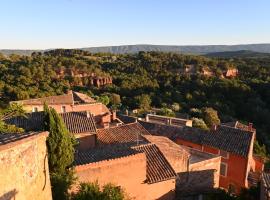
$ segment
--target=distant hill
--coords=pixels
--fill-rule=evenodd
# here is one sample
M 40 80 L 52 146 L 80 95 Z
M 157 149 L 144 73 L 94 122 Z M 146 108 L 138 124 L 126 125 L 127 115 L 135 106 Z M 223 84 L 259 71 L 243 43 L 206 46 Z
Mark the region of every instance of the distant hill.
M 270 58 L 270 53 L 265 53 L 257 52 L 246 50 L 242 50 L 240 51 L 233 51 L 221 52 L 217 52 L 205 54 L 205 56 L 210 57 L 229 58 L 236 58 L 234 57 L 243 58 Z
M 131 53 L 136 53 L 140 51 L 145 51 L 147 52 L 152 51 L 173 52 L 187 54 L 206 54 L 218 52 L 226 52 L 241 51 L 245 50 L 246 51 L 250 51 L 262 53 L 270 53 L 270 44 L 258 44 L 236 45 L 205 45 L 183 46 L 161 45 L 149 45 L 133 45 L 111 46 L 97 47 L 81 48 L 77 48 L 79 49 L 94 53 L 102 52 L 106 52 L 118 54 Z M 27 55 L 31 55 L 32 52 L 38 51 L 43 52 L 48 50 L 11 50 L 5 49 L 0 51 L 0 53 L 7 55 L 12 54 Z

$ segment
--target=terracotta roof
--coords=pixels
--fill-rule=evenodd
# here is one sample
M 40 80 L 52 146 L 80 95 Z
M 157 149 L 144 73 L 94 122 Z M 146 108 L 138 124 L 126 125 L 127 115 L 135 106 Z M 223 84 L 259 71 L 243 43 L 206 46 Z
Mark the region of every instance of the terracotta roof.
M 144 135 L 149 135 L 149 132 L 144 129 L 139 123 L 131 123 L 133 124 L 128 124 L 110 128 L 104 129 L 98 129 L 97 132 L 97 141 L 99 146 L 100 146 L 123 143 L 135 143 L 139 142 L 141 145 L 141 143 L 145 143 L 147 142 L 144 137 L 141 136 Z
M 48 132 L 27 132 L 25 133 L 4 134 L 0 134 L 0 150 L 6 149 L 12 147 L 17 144 L 21 144 L 21 143 L 26 141 L 27 140 L 32 139 L 36 137 L 42 136 L 43 135 L 48 136 Z
M 139 153 L 139 152 L 134 149 L 131 148 L 127 145 L 113 145 L 111 146 L 107 146 L 105 149 L 104 147 L 100 148 L 94 148 L 88 151 L 80 152 L 75 153 L 75 159 L 74 164 L 75 166 L 87 164 L 102 161 L 107 160 L 114 159 L 127 156 L 132 155 Z
M 146 157 L 146 182 L 150 184 L 171 179 L 176 177 L 176 173 L 171 166 L 164 156 L 155 144 L 150 144 L 135 146 L 131 146 L 128 144 L 119 144 L 115 145 L 107 146 L 105 147 L 95 148 L 86 152 L 79 152 L 75 154 L 75 160 L 74 164 L 75 166 L 93 163 L 101 161 L 114 159 L 128 156 L 133 155 L 140 153 L 145 153 Z
M 264 173 L 266 172 L 262 173 L 262 180 L 265 187 L 270 188 L 270 173 Z
M 96 101 L 90 97 L 82 93 L 70 91 L 66 94 L 61 95 L 44 97 L 42 98 L 30 99 L 18 101 L 13 101 L 10 103 L 19 103 L 25 105 L 44 105 L 45 101 L 48 105 L 69 104 L 71 105 L 74 103 L 82 104 L 87 103 L 95 103 Z
M 69 112 L 65 113 L 61 113 L 60 115 L 65 123 L 69 131 L 74 134 L 79 133 L 88 133 L 86 132 L 95 133 L 96 131 L 96 129 L 95 122 L 93 117 L 94 116 L 89 113 L 88 115 L 87 112 Z
M 69 131 L 74 134 L 79 133 L 84 133 L 88 132 L 91 133 L 95 133 L 96 129 L 94 119 L 92 115 L 91 114 L 88 118 L 86 110 L 81 112 L 73 112 L 61 113 L 59 114 L 63 119 Z M 32 112 L 34 113 L 30 113 L 26 114 L 26 118 L 24 117 L 16 117 L 5 120 L 5 122 L 9 124 L 13 124 L 26 130 L 27 131 L 38 131 L 43 130 L 43 128 L 44 112 Z
M 241 129 L 247 131 L 255 131 L 257 130 L 253 128 L 252 125 L 250 126 L 242 123 L 238 121 L 235 121 L 231 122 L 224 123 L 221 125 L 229 126 L 235 128 Z
M 176 177 L 176 174 L 172 167 L 158 148 L 155 144 L 148 144 L 144 145 L 136 146 L 132 147 L 140 152 L 144 152 L 146 154 L 147 164 L 147 180 L 145 180 L 149 183 L 154 183 L 171 179 Z
M 73 96 L 75 104 L 76 102 L 83 103 L 94 103 L 97 101 L 87 95 L 82 93 L 77 92 L 73 92 Z
M 138 120 L 134 117 L 129 116 L 120 114 L 117 113 L 117 117 L 124 123 L 126 124 L 133 123 L 137 121 Z
M 39 134 L 37 133 L 39 132 L 27 132 L 29 133 L 24 133 L 18 134 L 20 133 L 8 134 L 0 134 L 0 145 L 8 144 L 9 143 L 19 140 L 35 135 Z
M 149 131 L 152 134 L 156 135 L 160 135 L 168 137 L 173 140 L 177 139 L 177 138 L 192 142 L 192 143 L 210 146 L 216 148 L 243 156 L 247 157 L 249 152 L 254 135 L 253 132 L 243 130 L 222 125 L 217 127 L 217 130 L 212 130 L 208 132 L 196 128 L 190 127 L 178 127 L 165 125 L 139 121 L 145 129 Z

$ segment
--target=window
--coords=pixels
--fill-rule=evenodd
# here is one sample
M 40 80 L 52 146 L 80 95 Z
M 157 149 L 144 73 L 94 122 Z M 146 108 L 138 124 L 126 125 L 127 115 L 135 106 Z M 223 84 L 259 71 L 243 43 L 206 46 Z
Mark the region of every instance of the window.
M 221 162 L 220 170 L 220 174 L 221 176 L 225 176 L 226 178 L 227 174 L 227 166 L 228 168 L 227 163 L 225 163 Z
M 38 112 L 38 107 L 33 107 L 32 112 Z
M 65 113 L 66 111 L 66 106 L 62 106 L 61 109 L 62 113 Z
M 228 159 L 229 157 L 229 153 L 225 151 L 221 150 L 220 149 L 219 155 L 223 158 Z

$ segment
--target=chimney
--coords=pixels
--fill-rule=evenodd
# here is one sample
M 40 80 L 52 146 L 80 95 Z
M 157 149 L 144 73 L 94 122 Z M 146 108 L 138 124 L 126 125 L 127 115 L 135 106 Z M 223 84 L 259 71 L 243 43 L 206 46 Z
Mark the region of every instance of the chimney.
M 91 114 L 89 111 L 86 111 L 86 114 L 87 118 L 90 118 Z
M 116 111 L 114 109 L 112 112 L 112 121 L 116 120 Z
M 248 130 L 251 131 L 253 130 L 253 123 L 249 123 L 248 126 Z
M 217 129 L 217 125 L 214 124 L 211 129 L 212 131 L 216 131 Z

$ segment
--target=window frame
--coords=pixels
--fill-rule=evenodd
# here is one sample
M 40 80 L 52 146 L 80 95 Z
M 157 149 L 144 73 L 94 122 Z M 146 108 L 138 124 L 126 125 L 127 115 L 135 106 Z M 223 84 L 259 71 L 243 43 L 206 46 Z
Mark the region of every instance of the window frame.
M 228 164 L 224 162 L 221 162 L 220 167 L 220 176 L 225 177 L 227 177 L 228 171 Z M 224 165 L 225 167 L 225 173 L 223 174 L 225 174 L 224 176 L 221 172 L 221 166 Z
M 61 111 L 62 113 L 66 113 L 66 106 L 64 105 L 61 106 Z
M 38 106 L 37 108 L 36 106 L 32 108 L 32 112 L 38 112 Z

